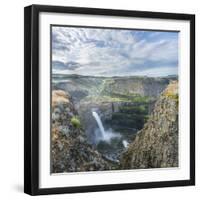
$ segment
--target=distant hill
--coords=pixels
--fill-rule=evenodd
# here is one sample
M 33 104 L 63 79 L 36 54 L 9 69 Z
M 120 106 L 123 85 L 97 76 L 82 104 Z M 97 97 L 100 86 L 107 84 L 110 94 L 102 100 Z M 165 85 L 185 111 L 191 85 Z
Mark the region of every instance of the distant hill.
M 84 76 L 73 74 L 72 75 L 54 74 L 52 78 L 53 83 L 52 84 L 52 89 L 61 89 L 67 91 L 72 96 L 75 101 L 79 101 L 87 96 L 103 96 L 107 95 L 109 96 L 113 94 L 128 95 L 138 94 L 142 96 L 150 96 L 157 97 L 165 88 L 171 80 L 177 80 L 177 76 L 159 77 L 153 77 L 137 76 L 115 77 L 106 77 L 88 76 Z

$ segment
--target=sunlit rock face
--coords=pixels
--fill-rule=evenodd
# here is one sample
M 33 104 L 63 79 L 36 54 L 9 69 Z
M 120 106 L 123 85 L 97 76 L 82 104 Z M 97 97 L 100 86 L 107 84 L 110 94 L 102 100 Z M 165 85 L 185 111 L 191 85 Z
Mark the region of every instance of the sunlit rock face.
M 122 155 L 121 162 L 121 167 L 124 169 L 130 169 L 153 168 L 178 167 L 178 85 L 177 81 L 172 81 L 169 85 L 164 91 L 156 102 L 155 107 L 147 122 L 142 130 L 138 132 L 136 137 L 132 143 L 129 146 L 126 152 Z

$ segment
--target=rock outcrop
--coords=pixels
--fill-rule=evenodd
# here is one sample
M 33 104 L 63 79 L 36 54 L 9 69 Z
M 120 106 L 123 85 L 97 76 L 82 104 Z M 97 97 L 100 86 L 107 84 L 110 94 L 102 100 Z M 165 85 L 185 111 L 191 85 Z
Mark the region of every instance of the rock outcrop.
M 61 90 L 52 90 L 52 120 L 51 135 L 52 138 L 51 143 L 51 173 L 71 172 L 88 171 L 93 171 L 97 170 L 99 171 L 106 170 L 110 169 L 110 165 L 102 156 L 102 155 L 92 148 L 92 146 L 88 144 L 83 128 L 79 119 L 78 114 L 71 99 L 70 95 L 65 92 Z
M 156 103 L 154 109 L 147 122 L 144 126 L 142 130 L 138 132 L 136 137 L 134 140 L 129 146 L 126 152 L 122 155 L 121 164 L 122 169 L 162 168 L 169 167 L 178 167 L 178 85 L 177 81 L 171 81 L 167 88 L 163 91 Z

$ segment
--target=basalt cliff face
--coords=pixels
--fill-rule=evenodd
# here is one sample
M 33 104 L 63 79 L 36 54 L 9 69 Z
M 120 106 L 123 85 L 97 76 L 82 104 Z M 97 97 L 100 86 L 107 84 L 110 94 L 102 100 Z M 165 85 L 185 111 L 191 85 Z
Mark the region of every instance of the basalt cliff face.
M 148 120 L 144 125 L 143 129 L 138 132 L 134 140 L 129 146 L 127 150 L 125 151 L 121 157 L 121 165 L 122 169 L 162 168 L 169 167 L 178 167 L 178 85 L 177 81 L 171 81 L 167 88 L 163 91 L 161 95 L 155 104 L 154 109 Z
M 108 163 L 102 156 L 102 155 L 92 148 L 92 146 L 88 144 L 84 131 L 80 123 L 77 112 L 71 99 L 70 95 L 65 92 L 61 90 L 52 90 L 52 128 L 51 135 L 52 139 L 51 146 L 51 173 L 71 172 L 88 171 L 93 171 L 97 170 L 99 171 L 111 169 Z

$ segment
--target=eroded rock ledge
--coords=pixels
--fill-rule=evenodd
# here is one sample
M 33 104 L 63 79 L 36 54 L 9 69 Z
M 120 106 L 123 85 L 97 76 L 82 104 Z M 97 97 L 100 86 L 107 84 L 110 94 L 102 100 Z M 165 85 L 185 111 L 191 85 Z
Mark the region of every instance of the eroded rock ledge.
M 70 95 L 65 92 L 61 90 L 52 90 L 52 125 L 51 129 L 52 135 L 51 134 L 52 139 L 51 148 L 52 152 L 51 157 L 51 173 L 73 172 L 88 171 L 93 171 L 97 170 L 99 171 L 106 170 L 110 170 L 110 165 L 103 158 L 100 153 L 99 153 L 92 148 L 92 146 L 87 143 L 86 136 L 84 135 L 84 131 L 80 123 L 77 112 L 74 106 Z

